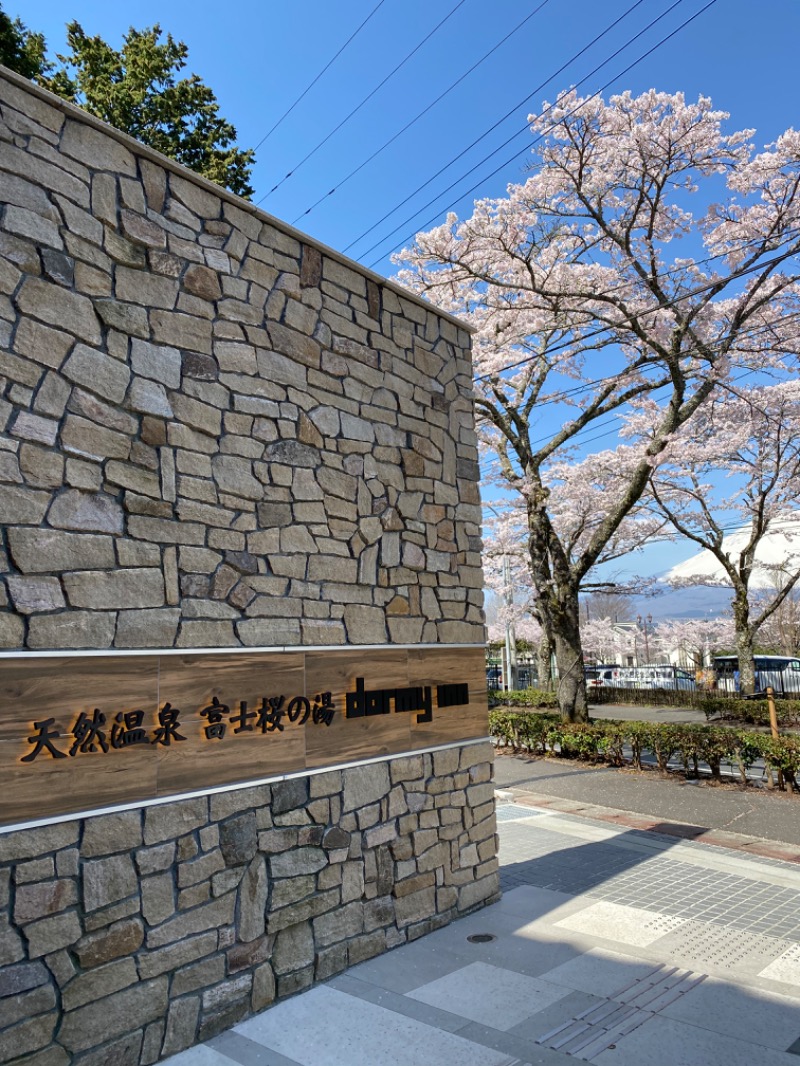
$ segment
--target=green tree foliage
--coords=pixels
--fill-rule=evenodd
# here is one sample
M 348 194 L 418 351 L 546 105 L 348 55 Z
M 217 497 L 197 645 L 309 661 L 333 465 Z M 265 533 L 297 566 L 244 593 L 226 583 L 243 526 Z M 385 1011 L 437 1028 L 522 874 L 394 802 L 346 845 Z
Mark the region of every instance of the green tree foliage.
M 45 73 L 48 68 L 45 58 L 46 43 L 43 35 L 30 32 L 19 18 L 11 19 L 0 6 L 0 63 L 27 78 L 32 79 Z
M 0 9 L 0 62 L 23 75 L 36 80 L 44 87 L 212 181 L 247 199 L 253 195 L 250 178 L 255 152 L 235 147 L 236 129 L 220 115 L 215 93 L 196 75 L 177 77 L 187 64 L 188 47 L 168 33 L 163 41 L 161 26 L 128 31 L 118 51 L 100 36 L 88 36 L 76 20 L 67 25 L 67 52 L 57 55 L 58 65 L 45 60 L 46 43 L 43 35 L 30 32 L 18 19 L 13 21 Z
M 57 57 L 63 66 L 41 81 L 46 87 L 149 146 L 241 196 L 250 197 L 253 191 L 249 181 L 254 152 L 235 147 L 236 129 L 220 116 L 217 100 L 212 90 L 196 75 L 178 79 L 176 75 L 186 66 L 188 47 L 168 34 L 162 44 L 160 25 L 138 30 L 131 28 L 123 38 L 123 46 L 118 52 L 99 36 L 88 36 L 77 21 L 67 24 L 68 53 Z

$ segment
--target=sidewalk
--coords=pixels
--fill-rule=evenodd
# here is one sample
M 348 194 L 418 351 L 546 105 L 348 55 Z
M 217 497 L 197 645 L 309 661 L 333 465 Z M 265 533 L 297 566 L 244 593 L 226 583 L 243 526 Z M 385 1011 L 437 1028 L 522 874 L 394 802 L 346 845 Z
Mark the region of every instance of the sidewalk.
M 351 969 L 346 974 L 279 1004 L 208 1043 L 167 1060 L 173 1066 L 554 1066 L 586 1061 L 613 1066 L 749 1066 L 797 1066 L 800 1053 L 800 866 L 515 803 L 498 805 L 503 900 L 419 940 Z
M 597 806 L 609 808 L 621 815 L 638 815 L 652 822 L 673 822 L 698 830 L 711 830 L 718 834 L 735 834 L 754 851 L 764 850 L 764 841 L 778 842 L 787 848 L 770 848 L 770 852 L 788 857 L 800 856 L 800 797 L 785 793 L 770 794 L 754 788 L 742 792 L 736 784 L 724 787 L 683 779 L 680 774 L 664 780 L 656 770 L 639 772 L 567 760 L 497 753 L 495 759 L 495 780 L 498 789 L 534 795 L 534 802 L 550 807 L 556 799 L 561 810 L 597 816 Z

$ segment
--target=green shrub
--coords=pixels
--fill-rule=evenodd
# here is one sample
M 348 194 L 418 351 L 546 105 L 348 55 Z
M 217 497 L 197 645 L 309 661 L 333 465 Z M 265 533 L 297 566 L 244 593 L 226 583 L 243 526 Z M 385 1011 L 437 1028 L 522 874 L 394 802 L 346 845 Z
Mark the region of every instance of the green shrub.
M 781 771 L 785 784 L 791 791 L 800 792 L 797 779 L 800 774 L 800 736 L 785 735 L 775 739 L 769 734 L 721 726 L 612 720 L 591 720 L 587 723 L 571 723 L 554 714 L 494 708 L 489 715 L 490 733 L 499 743 L 516 751 L 539 755 L 554 754 L 563 757 L 620 766 L 629 764 L 641 770 L 643 754 L 650 753 L 660 770 L 666 772 L 672 759 L 680 755 L 686 775 L 698 775 L 701 764 L 708 767 L 713 778 L 719 781 L 723 762 L 738 767 L 741 783 L 747 784 L 747 770 L 761 757 L 770 771 Z

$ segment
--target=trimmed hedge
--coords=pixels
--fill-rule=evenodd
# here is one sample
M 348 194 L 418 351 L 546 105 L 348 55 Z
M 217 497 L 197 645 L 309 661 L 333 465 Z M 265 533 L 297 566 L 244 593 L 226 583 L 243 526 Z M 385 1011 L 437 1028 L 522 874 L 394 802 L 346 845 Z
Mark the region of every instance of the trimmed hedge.
M 696 709 L 705 714 L 707 721 L 715 718 L 761 726 L 770 726 L 769 711 L 766 699 L 748 699 L 704 692 L 609 688 L 590 689 L 588 696 L 590 704 L 601 706 L 611 704 L 679 707 Z M 555 709 L 559 706 L 554 692 L 549 690 L 527 689 L 518 691 L 489 693 L 493 705 Z M 778 724 L 786 728 L 800 726 L 800 699 L 775 698 Z
M 793 735 L 773 739 L 770 735 L 751 731 L 704 725 L 651 723 L 615 720 L 593 720 L 588 723 L 570 723 L 553 714 L 495 709 L 489 713 L 490 732 L 501 744 L 515 751 L 541 755 L 554 754 L 618 767 L 629 765 L 641 770 L 643 757 L 647 752 L 653 756 L 659 769 L 665 773 L 671 760 L 680 758 L 687 776 L 697 776 L 701 764 L 709 768 L 712 778 L 720 780 L 722 763 L 729 764 L 737 769 L 742 783 L 747 784 L 747 771 L 761 757 L 771 774 L 780 770 L 789 789 L 800 793 L 797 778 L 800 774 L 800 737 Z

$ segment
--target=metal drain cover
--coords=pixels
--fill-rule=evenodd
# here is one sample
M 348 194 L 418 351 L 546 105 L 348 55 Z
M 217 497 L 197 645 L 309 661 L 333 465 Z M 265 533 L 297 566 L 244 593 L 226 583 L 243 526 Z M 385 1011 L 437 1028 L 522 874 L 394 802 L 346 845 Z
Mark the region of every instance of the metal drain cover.
M 497 939 L 495 935 L 488 933 L 477 933 L 467 937 L 468 942 L 476 944 L 480 944 L 492 942 Z

